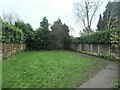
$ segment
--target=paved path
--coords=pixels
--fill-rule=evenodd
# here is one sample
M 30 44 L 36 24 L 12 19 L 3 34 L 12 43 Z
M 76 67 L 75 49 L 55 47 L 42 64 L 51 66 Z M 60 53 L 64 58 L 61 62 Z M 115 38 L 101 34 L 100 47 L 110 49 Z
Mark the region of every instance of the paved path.
M 105 68 L 100 71 L 97 75 L 92 78 L 91 78 L 87 81 L 83 83 L 83 84 L 78 87 L 79 88 L 114 88 L 115 87 L 116 79 L 118 76 L 118 64 L 114 62 L 105 60 L 95 57 L 89 55 L 81 54 L 79 55 L 83 55 L 89 57 L 96 58 L 97 60 L 101 60 L 107 64 Z

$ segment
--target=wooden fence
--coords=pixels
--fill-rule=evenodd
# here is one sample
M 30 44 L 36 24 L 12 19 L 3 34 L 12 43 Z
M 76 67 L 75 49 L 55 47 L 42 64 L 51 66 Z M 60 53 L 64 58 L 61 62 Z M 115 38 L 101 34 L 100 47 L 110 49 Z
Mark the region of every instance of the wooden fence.
M 1 49 L 2 51 L 0 53 L 1 53 L 3 58 L 6 57 L 7 57 L 20 51 L 21 51 L 25 50 L 25 46 L 26 48 L 25 44 L 11 43 L 8 44 L 4 43 L 0 43 L 0 48 L 3 48 Z
M 120 50 L 115 48 L 109 44 L 99 44 L 85 43 L 81 43 L 79 44 L 71 44 L 71 49 L 75 51 L 82 52 L 86 52 L 86 53 L 98 55 L 99 54 L 109 55 L 113 55 L 117 58 L 120 58 L 120 54 L 119 56 L 120 52 Z

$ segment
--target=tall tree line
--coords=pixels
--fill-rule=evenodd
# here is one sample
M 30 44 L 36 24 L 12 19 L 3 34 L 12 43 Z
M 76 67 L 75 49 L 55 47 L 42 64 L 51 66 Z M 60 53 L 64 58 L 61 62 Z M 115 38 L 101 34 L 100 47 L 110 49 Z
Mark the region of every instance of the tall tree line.
M 69 32 L 69 28 L 66 24 L 62 24 L 61 20 L 59 19 L 56 21 L 55 21 L 53 25 L 49 28 L 50 25 L 47 18 L 45 17 L 41 20 L 40 24 L 39 28 L 38 28 L 34 31 L 31 26 L 30 24 L 26 23 L 25 24 L 22 20 L 21 22 L 20 20 L 15 22 L 15 26 L 21 29 L 23 32 L 25 36 L 25 42 L 28 50 L 39 50 L 43 49 L 44 50 L 59 49 L 69 49 L 70 39 Z M 50 29 L 51 27 L 51 31 Z
M 15 13 L 3 13 L 3 16 L 1 18 L 2 21 L 6 23 L 11 24 L 15 26 L 20 29 L 23 33 L 24 37 L 24 42 L 26 45 L 26 49 L 29 50 L 39 50 L 43 49 L 43 50 L 60 49 L 69 49 L 70 43 L 69 28 L 66 24 L 62 24 L 62 22 L 59 18 L 58 20 L 54 22 L 54 23 L 50 28 L 50 25 L 47 18 L 45 17 L 44 16 L 40 22 L 39 27 L 35 30 L 34 31 L 32 27 L 29 23 L 25 23 L 22 19 L 21 21 Z

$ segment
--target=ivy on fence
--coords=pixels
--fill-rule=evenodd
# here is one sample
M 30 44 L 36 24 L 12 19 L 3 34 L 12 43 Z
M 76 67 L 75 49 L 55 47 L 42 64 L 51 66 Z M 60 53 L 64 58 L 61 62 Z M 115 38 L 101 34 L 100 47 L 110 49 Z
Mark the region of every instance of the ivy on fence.
M 21 30 L 14 26 L 10 24 L 8 24 L 4 22 L 2 22 L 2 43 L 23 43 L 24 41 L 24 36 L 22 30 Z
M 73 43 L 111 43 L 111 37 L 115 36 L 112 34 L 116 33 L 117 36 L 120 32 L 120 30 L 116 29 L 111 29 L 109 30 L 104 31 L 94 32 L 93 34 L 81 36 L 81 37 L 74 38 Z M 119 41 L 119 38 L 118 39 Z

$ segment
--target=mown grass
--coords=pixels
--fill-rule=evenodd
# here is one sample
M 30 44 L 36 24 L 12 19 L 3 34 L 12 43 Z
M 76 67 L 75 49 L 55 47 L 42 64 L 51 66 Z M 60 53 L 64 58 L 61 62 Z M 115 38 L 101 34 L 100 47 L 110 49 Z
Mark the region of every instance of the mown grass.
M 2 78 L 3 83 L 2 84 L 3 88 L 44 88 L 75 88 L 77 87 L 85 81 L 96 73 L 105 66 L 105 63 L 102 62 L 97 60 L 94 60 L 91 58 L 86 57 L 77 55 L 71 52 L 67 51 L 34 51 L 32 52 L 24 52 L 20 54 L 13 56 L 6 60 L 3 60 L 3 66 L 2 64 L 3 72 L 2 70 L 3 76 L 3 80 Z

